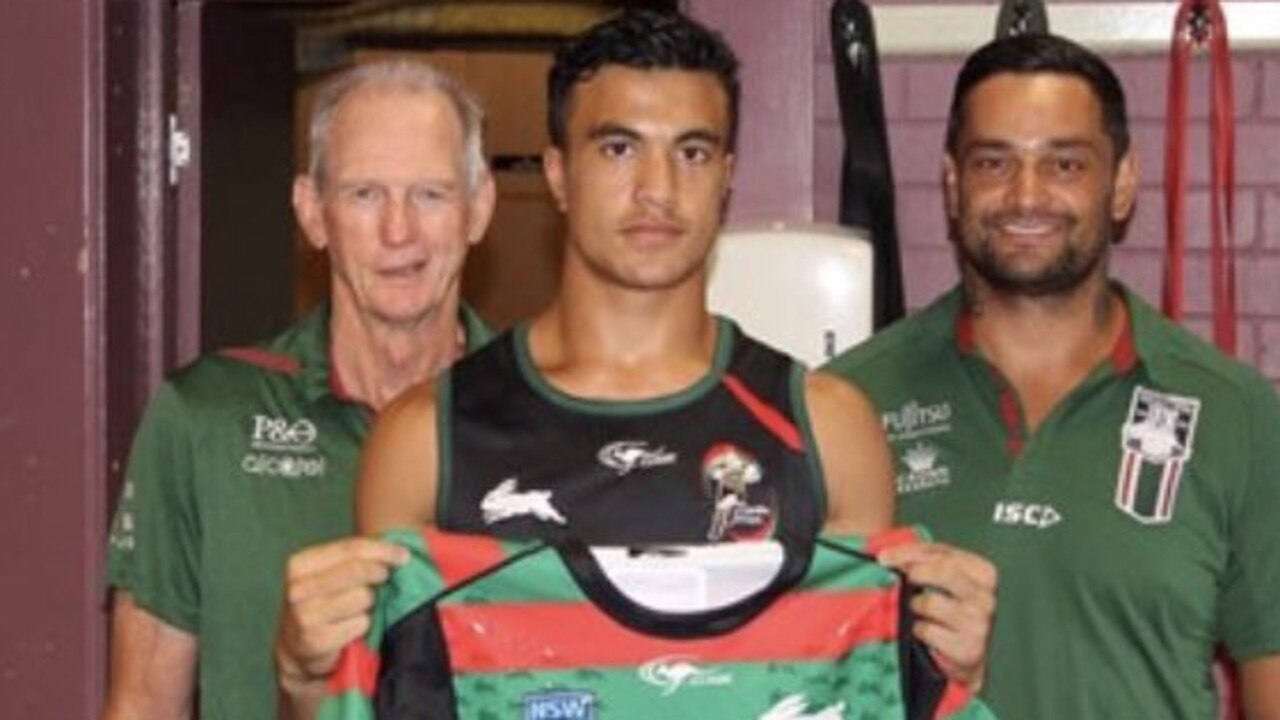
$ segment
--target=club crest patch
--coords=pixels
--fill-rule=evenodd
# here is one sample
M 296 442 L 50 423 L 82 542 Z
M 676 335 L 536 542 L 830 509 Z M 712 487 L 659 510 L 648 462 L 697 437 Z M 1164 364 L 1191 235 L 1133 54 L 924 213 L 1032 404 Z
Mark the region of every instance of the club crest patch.
M 758 502 L 759 489 L 752 490 L 763 480 L 763 469 L 754 456 L 730 443 L 720 443 L 711 447 L 704 455 L 702 465 L 703 490 L 712 502 L 712 516 L 707 535 L 709 541 L 752 539 L 767 536 L 773 527 L 774 511 L 770 503 Z
M 1185 465 L 1192 456 L 1195 429 L 1200 407 L 1200 399 L 1163 393 L 1140 386 L 1135 388 L 1127 418 L 1121 429 L 1121 459 L 1114 501 L 1117 507 L 1144 524 L 1167 524 L 1173 517 L 1179 487 Z

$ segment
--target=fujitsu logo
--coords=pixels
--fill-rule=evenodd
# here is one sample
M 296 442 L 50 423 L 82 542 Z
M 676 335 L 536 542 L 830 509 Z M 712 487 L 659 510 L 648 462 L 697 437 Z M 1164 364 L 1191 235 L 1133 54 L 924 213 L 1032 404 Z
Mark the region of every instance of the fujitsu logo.
M 661 697 L 667 697 L 687 686 L 723 686 L 732 684 L 733 678 L 729 673 L 705 668 L 698 664 L 696 657 L 687 655 L 672 655 L 656 658 L 646 663 L 639 669 L 638 674 L 642 681 L 662 689 Z
M 601 464 L 615 471 L 619 477 L 624 476 L 636 469 L 675 464 L 677 460 L 677 454 L 669 451 L 663 446 L 653 447 L 645 440 L 623 440 L 607 444 L 598 451 L 597 458 Z
M 912 399 L 897 410 L 884 413 L 882 419 L 887 435 L 894 440 L 907 439 L 951 431 L 950 421 L 952 414 L 951 406 L 947 401 L 930 405 L 923 405 Z

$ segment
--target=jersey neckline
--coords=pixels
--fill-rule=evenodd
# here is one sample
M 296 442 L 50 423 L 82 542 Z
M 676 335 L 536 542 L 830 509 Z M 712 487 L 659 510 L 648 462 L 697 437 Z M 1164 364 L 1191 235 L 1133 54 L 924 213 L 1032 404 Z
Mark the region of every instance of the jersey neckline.
M 716 636 L 732 632 L 752 621 L 772 605 L 777 599 L 799 583 L 807 573 L 815 544 L 802 542 L 785 535 L 774 539 L 782 547 L 783 559 L 774 576 L 761 588 L 736 601 L 703 611 L 689 612 L 671 612 L 653 609 L 633 599 L 621 590 L 608 576 L 585 542 L 573 537 L 556 543 L 555 547 L 574 581 L 587 598 L 600 610 L 619 624 L 641 633 L 671 639 L 692 639 Z
M 660 412 L 674 409 L 699 400 L 721 383 L 732 357 L 736 336 L 740 332 L 733 322 L 721 316 L 713 316 L 716 323 L 716 339 L 710 368 L 704 375 L 686 387 L 671 393 L 641 400 L 611 400 L 587 398 L 570 394 L 557 388 L 547 381 L 533 361 L 528 342 L 529 323 L 523 323 L 512 329 L 512 342 L 519 374 L 535 394 L 554 405 L 576 412 L 602 416 L 611 416 Z

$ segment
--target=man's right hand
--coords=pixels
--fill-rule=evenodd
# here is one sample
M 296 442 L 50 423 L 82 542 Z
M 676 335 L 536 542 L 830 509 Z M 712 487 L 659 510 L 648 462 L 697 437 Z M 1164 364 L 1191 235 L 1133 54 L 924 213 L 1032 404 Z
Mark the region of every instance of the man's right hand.
M 285 717 L 312 718 L 323 694 L 324 681 L 336 665 L 342 647 L 367 633 L 376 587 L 388 578 L 391 570 L 409 560 L 409 552 L 403 547 L 371 538 L 348 538 L 301 550 L 290 557 L 286 565 L 284 600 L 275 651 L 278 679 L 282 693 L 282 710 Z

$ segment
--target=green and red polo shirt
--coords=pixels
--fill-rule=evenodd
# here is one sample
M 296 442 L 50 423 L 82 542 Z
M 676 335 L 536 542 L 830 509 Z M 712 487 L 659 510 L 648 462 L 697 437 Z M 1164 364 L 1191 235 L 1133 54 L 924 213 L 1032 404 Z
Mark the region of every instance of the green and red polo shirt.
M 825 368 L 861 386 L 877 407 L 897 461 L 899 518 L 928 525 L 939 539 L 984 554 L 1000 568 L 998 606 L 984 696 L 1000 716 L 1042 720 L 1090 718 L 1210 718 L 1216 710 L 1209 665 L 1220 642 L 1240 661 L 1280 652 L 1280 527 L 1273 515 L 1280 498 L 1280 407 L 1274 390 L 1256 371 L 1227 358 L 1123 289 L 1130 325 L 1110 354 L 1030 432 L 1017 394 L 996 369 L 975 351 L 959 289 L 833 361 Z
M 155 393 L 136 434 L 109 544 L 108 583 L 131 593 L 138 605 L 167 623 L 199 637 L 199 702 L 201 718 L 242 720 L 275 717 L 277 692 L 272 657 L 286 558 L 300 548 L 353 533 L 353 496 L 358 454 L 372 419 L 369 409 L 346 398 L 330 365 L 329 314 L 325 305 L 267 344 L 211 354 L 172 374 Z M 490 335 L 474 312 L 463 310 L 466 335 L 473 348 Z

